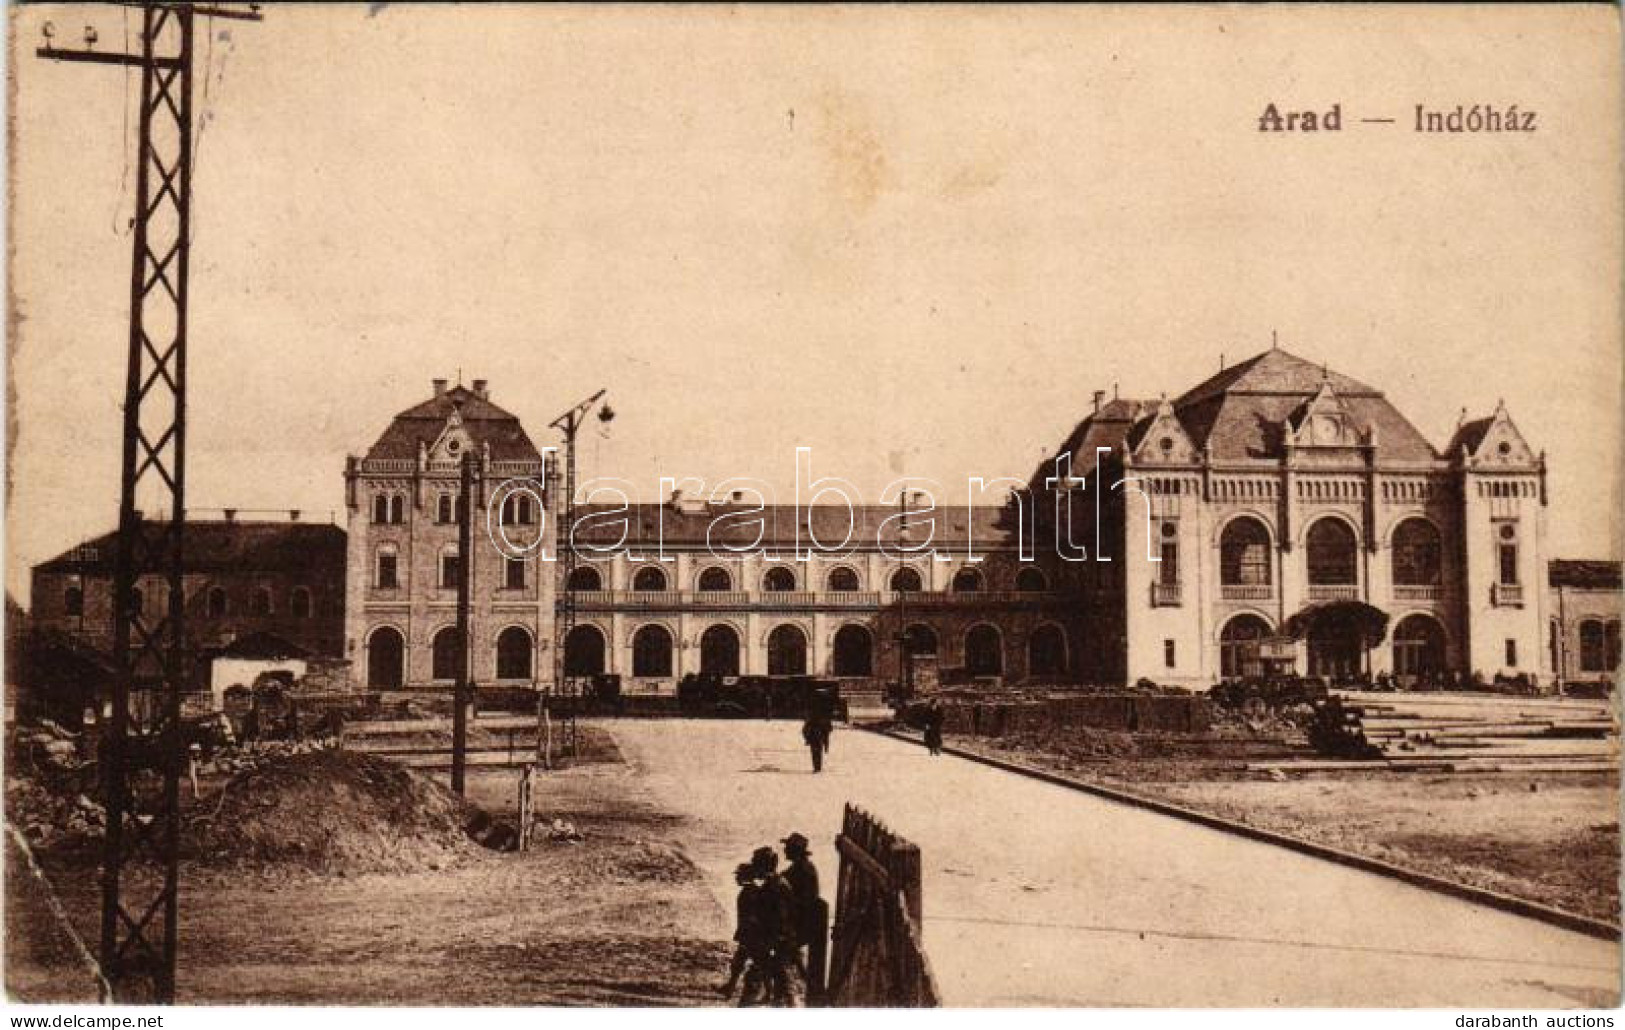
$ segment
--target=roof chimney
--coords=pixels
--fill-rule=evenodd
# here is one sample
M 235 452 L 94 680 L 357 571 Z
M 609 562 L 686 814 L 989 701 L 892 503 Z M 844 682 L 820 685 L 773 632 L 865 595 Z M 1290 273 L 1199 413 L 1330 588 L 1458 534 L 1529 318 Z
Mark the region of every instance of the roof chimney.
M 1100 411 L 1104 400 L 1105 394 L 1105 390 L 1095 390 L 1093 393 L 1093 409 L 1096 414 Z
M 446 394 L 447 380 L 443 378 L 432 379 L 433 395 L 437 398 Z
M 237 509 L 233 508 L 224 508 L 223 512 L 225 519 L 228 523 L 236 521 Z
M 299 522 L 301 515 L 301 509 L 290 509 L 289 512 L 290 521 L 295 522 Z
M 487 379 L 474 379 L 472 382 L 472 391 L 476 396 L 482 400 L 489 400 L 488 385 Z

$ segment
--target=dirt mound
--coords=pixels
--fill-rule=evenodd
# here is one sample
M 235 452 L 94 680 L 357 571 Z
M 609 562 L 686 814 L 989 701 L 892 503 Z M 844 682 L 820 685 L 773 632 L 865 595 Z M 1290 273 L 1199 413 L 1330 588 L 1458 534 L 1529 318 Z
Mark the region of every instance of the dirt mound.
M 412 871 L 441 868 L 478 849 L 465 830 L 477 810 L 431 779 L 375 757 L 337 750 L 317 750 L 268 760 L 229 781 L 215 798 L 206 797 L 186 821 L 182 855 L 207 865 L 235 867 L 294 866 L 330 874 Z

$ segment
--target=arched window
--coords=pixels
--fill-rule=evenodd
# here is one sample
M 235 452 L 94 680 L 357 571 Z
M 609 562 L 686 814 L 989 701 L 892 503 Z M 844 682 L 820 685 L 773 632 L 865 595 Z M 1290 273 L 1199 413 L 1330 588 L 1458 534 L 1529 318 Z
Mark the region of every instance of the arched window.
M 635 634 L 632 641 L 633 659 L 633 677 L 643 677 L 663 678 L 672 676 L 672 636 L 666 627 L 656 624 L 642 626 Z
M 1064 634 L 1060 628 L 1053 624 L 1045 624 L 1035 628 L 1028 641 L 1028 674 L 1034 677 L 1063 675 L 1067 668 L 1067 648 Z
M 214 618 L 224 617 L 228 611 L 228 596 L 226 590 L 221 587 L 217 586 L 210 589 L 207 596 L 206 608 L 208 616 Z
M 571 629 L 565 640 L 565 676 L 592 676 L 604 673 L 606 648 L 604 636 L 597 627 L 589 625 L 579 625 Z
M 873 674 L 873 639 L 869 630 L 862 626 L 850 624 L 840 628 L 834 636 L 833 673 L 835 677 L 866 677 Z
M 566 588 L 573 591 L 597 591 L 602 589 L 602 577 L 598 569 L 592 566 L 579 566 L 571 572 Z
M 796 577 L 790 569 L 780 566 L 768 569 L 763 578 L 763 591 L 768 592 L 788 592 L 796 589 Z
M 1394 532 L 1392 562 L 1393 580 L 1396 585 L 1438 585 L 1441 578 L 1441 550 L 1439 533 L 1430 521 L 1418 518 L 1410 518 L 1401 523 Z
M 253 616 L 268 616 L 272 614 L 272 591 L 268 588 L 263 587 L 256 589 L 252 597 L 250 611 Z
M 698 590 L 702 592 L 720 592 L 732 590 L 732 577 L 728 570 L 717 566 L 713 566 L 705 569 L 700 575 L 698 581 Z
M 1498 524 L 1497 533 L 1497 561 L 1498 583 L 1510 586 L 1519 584 L 1519 538 L 1517 522 L 1505 521 Z
M 1424 676 L 1443 672 L 1445 668 L 1445 642 L 1442 628 L 1434 618 L 1422 614 L 1413 614 L 1401 620 L 1393 629 L 1393 664 L 1395 673 L 1402 676 Z
M 902 567 L 893 573 L 890 580 L 890 589 L 895 592 L 920 592 L 923 586 L 921 577 L 918 571 L 911 567 Z
M 965 669 L 972 676 L 993 676 L 1001 674 L 1003 669 L 1002 640 L 998 630 L 990 624 L 979 624 L 968 631 L 965 638 Z
M 658 592 L 667 590 L 667 578 L 664 570 L 653 566 L 647 566 L 637 570 L 633 577 L 632 590 L 640 592 Z
M 64 591 L 63 600 L 64 614 L 69 617 L 79 617 L 83 615 L 83 589 L 76 585 L 70 585 Z
M 449 494 L 442 494 L 438 496 L 436 511 L 436 521 L 441 524 L 450 524 L 456 521 L 453 497 Z
M 914 656 L 937 656 L 939 646 L 937 634 L 931 627 L 923 624 L 913 624 L 908 627 L 905 634 L 906 642 L 908 646 L 908 653 Z
M 506 525 L 528 525 L 534 522 L 534 506 L 529 493 L 516 492 L 509 495 L 503 502 L 501 513 L 501 524 Z
M 827 590 L 831 592 L 857 592 L 860 587 L 858 574 L 850 568 L 843 566 L 831 570 L 827 578 Z
M 386 524 L 392 521 L 390 515 L 390 499 L 387 495 L 379 493 L 373 497 L 373 522 L 379 524 Z
M 436 633 L 432 640 L 432 678 L 436 680 L 452 680 L 457 678 L 459 653 L 458 636 L 455 627 L 445 627 Z
M 290 600 L 290 613 L 294 618 L 305 619 L 310 618 L 312 614 L 312 600 L 310 591 L 306 588 L 301 586 L 293 589 Z
M 1269 586 L 1272 582 L 1270 539 L 1267 530 L 1257 519 L 1243 517 L 1233 520 L 1225 528 L 1221 536 L 1220 549 L 1221 585 L 1248 586 Z
M 805 635 L 798 627 L 786 624 L 776 627 L 768 636 L 768 675 L 773 676 L 798 676 L 807 674 L 807 643 Z
M 1306 552 L 1309 583 L 1317 585 L 1351 585 L 1357 583 L 1357 543 L 1354 532 L 1341 520 L 1333 518 L 1322 518 L 1310 528 L 1307 539 Z
M 1015 578 L 1015 589 L 1020 592 L 1042 592 L 1048 589 L 1047 579 L 1041 570 L 1031 567 L 1025 567 L 1019 570 Z
M 980 572 L 969 568 L 965 568 L 956 572 L 951 582 L 951 588 L 953 593 L 974 593 L 982 590 L 983 580 Z
M 391 627 L 384 626 L 375 630 L 367 640 L 367 681 L 370 688 L 379 689 L 399 689 L 404 683 L 404 642 L 400 633 Z
M 740 644 L 738 635 L 733 628 L 725 624 L 717 624 L 707 628 L 700 638 L 700 673 L 729 677 L 739 675 Z
M 457 546 L 449 545 L 441 552 L 439 586 L 444 589 L 457 589 L 461 572 Z
M 1255 615 L 1245 613 L 1236 616 L 1226 623 L 1221 633 L 1221 676 L 1227 678 L 1260 675 L 1262 668 L 1259 658 L 1260 641 L 1271 635 L 1271 629 L 1263 619 Z
M 1579 639 L 1580 643 L 1579 668 L 1581 672 L 1602 672 L 1609 671 L 1611 667 L 1607 660 L 1607 645 L 1605 624 L 1599 620 L 1585 620 L 1579 624 Z
M 395 589 L 399 587 L 398 562 L 397 554 L 393 545 L 379 546 L 376 556 L 376 565 L 375 586 L 380 589 Z
M 499 634 L 496 645 L 496 675 L 498 679 L 518 680 L 531 678 L 533 646 L 530 634 L 522 627 L 512 626 L 505 629 Z
M 388 506 L 388 522 L 396 524 L 403 524 L 405 520 L 404 516 L 405 508 L 405 497 L 398 495 L 389 497 Z

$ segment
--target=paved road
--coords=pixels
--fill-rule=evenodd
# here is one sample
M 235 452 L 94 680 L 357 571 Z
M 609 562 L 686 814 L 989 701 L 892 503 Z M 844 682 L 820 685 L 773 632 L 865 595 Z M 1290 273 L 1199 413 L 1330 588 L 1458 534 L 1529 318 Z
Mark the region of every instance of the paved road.
M 1619 985 L 1617 945 L 1281 849 L 947 756 L 933 759 L 921 748 L 861 732 L 838 729 L 825 773 L 812 776 L 796 723 L 631 721 L 611 726 L 628 759 L 664 803 L 699 822 L 694 852 L 725 912 L 732 910 L 731 869 L 755 847 L 798 829 L 812 838 L 827 897 L 833 892 L 836 866 L 832 842 L 846 800 L 865 806 L 923 849 L 926 947 L 947 1003 L 962 1006 L 1293 1006 L 1586 1007 L 1616 1004 Z

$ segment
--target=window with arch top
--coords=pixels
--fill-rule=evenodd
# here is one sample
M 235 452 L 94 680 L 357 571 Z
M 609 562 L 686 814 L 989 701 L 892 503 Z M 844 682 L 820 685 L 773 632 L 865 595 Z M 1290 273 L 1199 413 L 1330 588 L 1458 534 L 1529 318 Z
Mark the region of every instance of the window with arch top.
M 827 589 L 831 592 L 857 592 L 860 586 L 858 577 L 856 572 L 850 568 L 842 566 L 831 570 L 827 577 Z
M 698 590 L 702 592 L 724 592 L 732 589 L 732 577 L 728 570 L 718 566 L 713 566 L 705 569 L 700 575 L 698 581 Z

